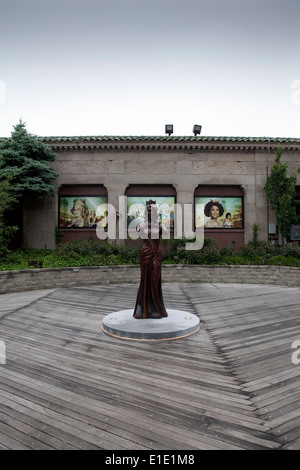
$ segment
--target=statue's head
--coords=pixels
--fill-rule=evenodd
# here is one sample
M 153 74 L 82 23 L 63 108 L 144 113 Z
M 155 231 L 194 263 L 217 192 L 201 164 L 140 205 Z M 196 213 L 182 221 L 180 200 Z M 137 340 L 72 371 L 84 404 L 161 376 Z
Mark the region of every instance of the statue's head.
M 151 205 L 156 205 L 156 201 L 149 199 L 151 200 L 146 201 L 146 207 L 150 207 L 149 206 L 151 207 Z
M 151 215 L 154 215 L 156 218 L 158 214 L 157 206 L 156 205 L 156 201 L 149 199 L 151 200 L 146 201 L 146 212 L 149 218 L 151 218 Z

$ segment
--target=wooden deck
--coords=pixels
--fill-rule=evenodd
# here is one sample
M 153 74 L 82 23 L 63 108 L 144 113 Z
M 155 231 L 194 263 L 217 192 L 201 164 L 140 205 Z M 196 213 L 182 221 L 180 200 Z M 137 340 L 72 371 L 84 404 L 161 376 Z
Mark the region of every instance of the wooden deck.
M 161 342 L 143 342 L 120 340 L 104 334 L 101 330 L 102 316 L 114 311 L 133 307 L 138 285 L 115 285 L 35 291 L 0 296 L 0 340 L 6 344 L 6 363 L 0 366 L 0 449 L 70 449 L 142 450 L 269 449 L 300 449 L 300 366 L 292 363 L 292 342 L 300 339 L 300 289 L 238 284 L 169 284 L 163 286 L 166 307 L 187 310 L 200 316 L 201 330 L 188 338 Z

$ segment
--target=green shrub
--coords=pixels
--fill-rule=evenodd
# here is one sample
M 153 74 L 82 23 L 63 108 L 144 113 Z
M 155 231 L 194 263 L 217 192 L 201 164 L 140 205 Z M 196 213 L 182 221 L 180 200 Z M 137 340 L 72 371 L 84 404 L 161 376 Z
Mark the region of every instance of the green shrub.
M 204 237 L 204 242 L 202 250 L 204 250 L 209 247 L 214 247 L 218 248 L 217 242 L 213 239 L 209 237 Z
M 87 256 L 98 254 L 102 254 L 107 255 L 113 253 L 113 245 L 112 245 L 105 241 L 98 241 L 92 238 L 87 239 L 89 240 L 75 240 L 65 243 L 58 245 L 57 250 L 57 255 L 64 257 L 68 257 L 76 255 Z
M 220 253 L 222 257 L 224 256 L 229 257 L 234 255 L 235 251 L 235 250 L 234 246 L 225 246 L 227 247 L 223 247 L 220 249 Z
M 283 266 L 296 266 L 294 267 L 300 266 L 300 259 L 298 258 L 293 257 L 289 256 L 285 256 L 281 254 L 280 254 L 270 258 L 268 264 L 272 265 Z
M 292 243 L 284 245 L 278 248 L 281 255 L 288 257 L 293 257 L 299 259 L 300 259 L 300 246 Z
M 237 255 L 229 256 L 226 255 L 222 257 L 222 264 L 229 265 L 242 265 L 247 264 L 245 259 L 244 257 L 240 255 Z
M 45 268 L 59 267 L 123 265 L 130 264 L 138 265 L 140 261 L 140 243 L 135 245 L 124 245 L 112 244 L 107 241 L 98 241 L 92 238 L 85 241 L 77 240 L 58 245 L 55 250 L 18 249 L 10 251 L 0 262 L 0 269 L 4 270 L 33 268 L 41 265 Z M 185 250 L 184 244 L 166 240 L 162 247 L 164 264 L 170 264 L 217 265 L 242 265 L 246 264 L 255 265 L 277 265 L 300 266 L 300 245 L 291 243 L 283 246 L 269 245 L 263 241 L 250 242 L 243 245 L 239 253 L 235 252 L 235 246 L 219 247 L 213 239 L 205 238 L 202 250 Z M 164 250 L 167 244 L 168 249 Z
M 209 247 L 203 250 L 202 257 L 202 264 L 216 264 L 220 263 L 222 257 L 221 254 L 221 250 L 217 247 L 213 246 L 209 246 Z

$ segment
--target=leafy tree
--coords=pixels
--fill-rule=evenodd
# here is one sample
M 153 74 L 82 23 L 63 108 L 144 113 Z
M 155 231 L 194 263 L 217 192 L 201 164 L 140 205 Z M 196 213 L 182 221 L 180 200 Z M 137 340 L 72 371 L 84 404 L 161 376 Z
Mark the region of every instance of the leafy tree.
M 276 153 L 275 162 L 267 179 L 265 187 L 266 195 L 275 214 L 280 233 L 283 237 L 287 237 L 290 232 L 290 226 L 297 221 L 296 202 L 296 187 L 297 173 L 300 172 L 300 167 L 288 176 L 288 162 L 281 163 L 282 148 L 279 146 Z
M 23 232 L 25 227 L 25 216 L 24 211 L 25 201 L 31 198 L 54 194 L 54 181 L 59 175 L 57 171 L 50 167 L 49 163 L 55 161 L 56 156 L 52 149 L 45 144 L 35 136 L 27 132 L 25 123 L 20 121 L 14 128 L 10 138 L 4 139 L 0 142 L 0 153 L 2 157 L 0 161 L 0 181 L 5 181 L 9 178 L 10 184 L 6 188 L 7 193 L 12 197 L 10 203 L 15 202 L 14 211 L 18 214 L 18 206 L 23 207 L 23 221 L 19 220 L 18 224 L 23 226 Z

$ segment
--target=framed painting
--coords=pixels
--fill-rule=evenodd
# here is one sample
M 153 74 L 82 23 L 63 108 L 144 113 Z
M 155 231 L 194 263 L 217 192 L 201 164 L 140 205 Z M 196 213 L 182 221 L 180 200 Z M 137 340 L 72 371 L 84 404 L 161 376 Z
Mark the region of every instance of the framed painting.
M 175 196 L 158 196 L 150 195 L 148 196 L 127 196 L 127 227 L 134 230 L 139 223 L 144 223 L 145 217 L 146 201 L 151 200 L 149 199 L 156 201 L 156 205 L 158 209 L 159 221 L 167 227 L 174 228 L 175 210 Z
M 90 228 L 94 228 L 103 221 L 104 226 L 106 226 L 106 218 L 107 212 L 106 208 L 107 200 L 106 196 L 75 196 L 60 196 L 59 201 L 59 218 L 58 227 L 62 229 L 70 228 L 75 229 Z
M 244 211 L 243 196 L 216 196 L 195 196 L 195 228 L 199 228 L 204 225 L 204 228 L 213 229 L 229 229 L 231 230 L 244 228 Z

